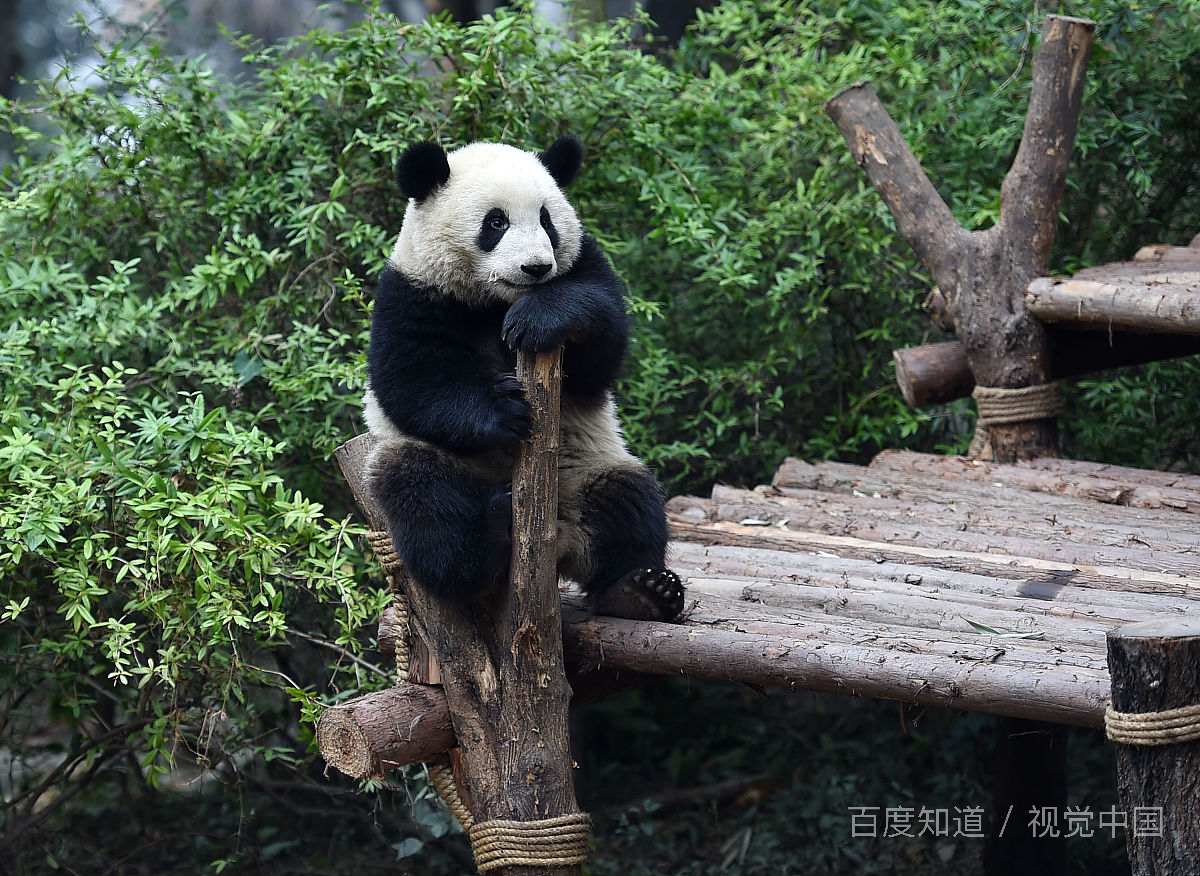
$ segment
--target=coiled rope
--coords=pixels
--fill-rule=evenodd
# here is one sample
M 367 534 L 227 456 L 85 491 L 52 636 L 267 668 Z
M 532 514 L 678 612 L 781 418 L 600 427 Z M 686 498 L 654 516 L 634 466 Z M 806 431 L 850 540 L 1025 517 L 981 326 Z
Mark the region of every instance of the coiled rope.
M 367 534 L 367 539 L 382 569 L 392 597 L 392 604 L 397 620 L 397 633 L 394 653 L 399 681 L 409 681 L 411 651 L 410 608 L 401 584 L 403 568 L 399 558 L 394 549 L 388 532 L 379 530 L 370 530 Z
M 476 863 L 481 872 L 503 867 L 522 866 L 554 868 L 583 863 L 587 859 L 591 820 L 587 813 L 573 813 L 537 821 L 494 820 L 472 825 L 468 830 Z
M 1137 746 L 1158 746 L 1190 742 L 1200 739 L 1200 704 L 1162 711 L 1142 713 L 1117 712 L 1110 705 L 1105 711 L 1105 728 L 1107 737 L 1114 742 Z
M 993 457 L 990 441 L 990 427 L 995 425 L 1055 418 L 1062 412 L 1062 397 L 1057 383 L 1047 383 L 1022 388 L 1012 389 L 997 387 L 976 386 L 973 392 L 978 412 L 975 434 L 968 452 L 968 457 L 987 460 Z

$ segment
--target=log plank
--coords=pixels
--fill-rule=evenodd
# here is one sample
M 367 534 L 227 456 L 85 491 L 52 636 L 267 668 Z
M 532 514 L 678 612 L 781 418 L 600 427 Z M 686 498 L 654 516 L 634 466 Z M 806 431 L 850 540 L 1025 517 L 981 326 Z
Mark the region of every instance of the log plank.
M 1110 466 L 1098 467 L 1094 473 L 1070 473 L 1057 466 L 1036 466 L 1026 462 L 1008 465 L 956 457 L 901 451 L 884 451 L 874 458 L 869 467 L 870 472 L 908 472 L 936 476 L 939 480 L 968 481 L 984 484 L 1000 484 L 1013 489 L 1073 497 L 1102 503 L 1148 509 L 1163 509 L 1200 513 L 1200 478 L 1185 476 L 1168 476 L 1169 484 L 1146 484 L 1147 474 L 1162 474 L 1129 469 L 1123 473 Z
M 1200 271 L 1174 274 L 1162 274 L 1136 282 L 1120 282 L 1073 279 L 1038 278 L 1029 283 L 1025 304 L 1028 310 L 1044 323 L 1095 324 L 1134 331 L 1200 335 Z

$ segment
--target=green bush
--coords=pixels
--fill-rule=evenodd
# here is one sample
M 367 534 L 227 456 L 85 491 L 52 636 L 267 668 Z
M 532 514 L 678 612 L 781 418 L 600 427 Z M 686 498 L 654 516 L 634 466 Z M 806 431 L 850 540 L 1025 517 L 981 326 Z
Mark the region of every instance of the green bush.
M 558 33 L 517 8 L 470 25 L 403 25 L 376 10 L 345 33 L 315 32 L 277 49 L 242 44 L 253 79 L 231 83 L 148 42 L 106 47 L 89 77 L 65 71 L 26 102 L 2 106 L 16 155 L 0 187 L 0 525 L 0 648 L 0 742 L 13 758 L 3 843 L 11 846 L 52 825 L 85 779 L 139 773 L 118 799 L 135 799 L 142 777 L 159 782 L 181 754 L 218 773 L 242 775 L 310 757 L 308 723 L 321 703 L 385 682 L 358 658 L 380 605 L 347 496 L 329 456 L 359 425 L 371 284 L 389 250 L 404 208 L 391 186 L 391 162 L 405 143 L 437 136 L 447 147 L 482 138 L 540 148 L 565 129 L 581 135 L 590 156 L 572 196 L 630 284 L 638 334 L 621 391 L 629 439 L 675 490 L 705 488 L 714 479 L 757 482 L 788 452 L 859 459 L 885 446 L 963 446 L 966 408 L 909 412 L 889 385 L 890 349 L 918 342 L 929 333 L 916 305 L 929 283 L 821 107 L 843 85 L 870 78 L 960 220 L 974 229 L 996 218 L 1000 181 L 1019 140 L 1038 14 L 1027 3 L 913 5 L 877 0 L 850 3 L 729 2 L 704 15 L 676 51 L 647 52 L 630 21 Z M 1149 239 L 1187 242 L 1200 197 L 1198 5 L 1088 3 L 1072 11 L 1101 21 L 1056 265 L 1066 267 L 1122 256 Z M 1074 399 L 1073 449 L 1133 461 L 1197 466 L 1195 359 L 1088 384 Z M 54 740 L 27 741 L 32 729 L 59 726 Z M 60 835 L 56 855 L 85 854 Z M 217 840 L 202 849 L 223 860 L 228 850 Z

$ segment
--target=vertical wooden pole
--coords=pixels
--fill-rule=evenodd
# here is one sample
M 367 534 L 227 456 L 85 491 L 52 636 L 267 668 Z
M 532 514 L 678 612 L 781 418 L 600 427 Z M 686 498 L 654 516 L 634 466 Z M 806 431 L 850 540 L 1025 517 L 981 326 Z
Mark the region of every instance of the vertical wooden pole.
M 1192 734 L 1135 726 L 1130 741 L 1116 743 L 1117 780 L 1120 803 L 1126 818 L 1127 849 L 1133 876 L 1156 874 L 1200 875 L 1200 739 L 1177 741 L 1200 732 L 1200 714 L 1191 718 Z M 1112 684 L 1112 709 L 1117 713 L 1147 714 L 1200 706 L 1200 619 L 1163 619 L 1125 625 L 1108 633 L 1108 659 Z M 1159 725 L 1190 723 L 1159 719 Z M 1121 738 L 1110 721 L 1110 736 Z
M 533 434 L 520 451 L 513 477 L 513 543 L 511 583 L 495 621 L 497 667 L 504 704 L 498 715 L 499 759 L 506 800 L 487 814 L 494 819 L 538 820 L 576 812 L 568 727 L 568 708 L 571 692 L 564 671 L 556 553 L 561 350 L 531 358 L 518 356 L 517 373 L 533 412 Z M 580 873 L 579 865 L 549 870 L 542 868 L 507 868 L 504 873 Z
M 571 694 L 563 663 L 556 549 L 561 350 L 535 357 L 518 356 L 517 371 L 533 413 L 533 435 L 522 447 L 513 475 L 514 521 L 511 583 L 499 593 L 467 604 L 437 600 L 408 580 L 402 582 L 410 603 L 412 628 L 436 661 L 459 747 L 450 757 L 458 792 L 476 823 L 495 821 L 536 821 L 577 813 L 569 744 L 568 707 Z M 339 451 L 339 461 L 373 528 L 386 526 L 363 490 L 361 472 L 368 444 Z M 507 866 L 490 871 L 511 876 L 582 873 L 579 865 L 556 867 Z

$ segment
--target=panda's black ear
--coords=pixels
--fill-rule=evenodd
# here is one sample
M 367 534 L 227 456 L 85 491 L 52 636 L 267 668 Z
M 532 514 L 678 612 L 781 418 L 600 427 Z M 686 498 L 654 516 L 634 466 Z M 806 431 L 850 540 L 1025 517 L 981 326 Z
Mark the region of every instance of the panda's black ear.
M 538 155 L 539 160 L 547 169 L 560 188 L 564 188 L 574 181 L 578 174 L 583 160 L 583 148 L 579 140 L 574 135 L 568 134 L 560 137 L 545 150 Z
M 396 178 L 398 186 L 405 197 L 412 198 L 419 202 L 425 200 L 433 191 L 447 182 L 451 174 L 446 153 L 440 145 L 434 142 L 422 142 L 410 146 L 400 157 L 396 166 Z

